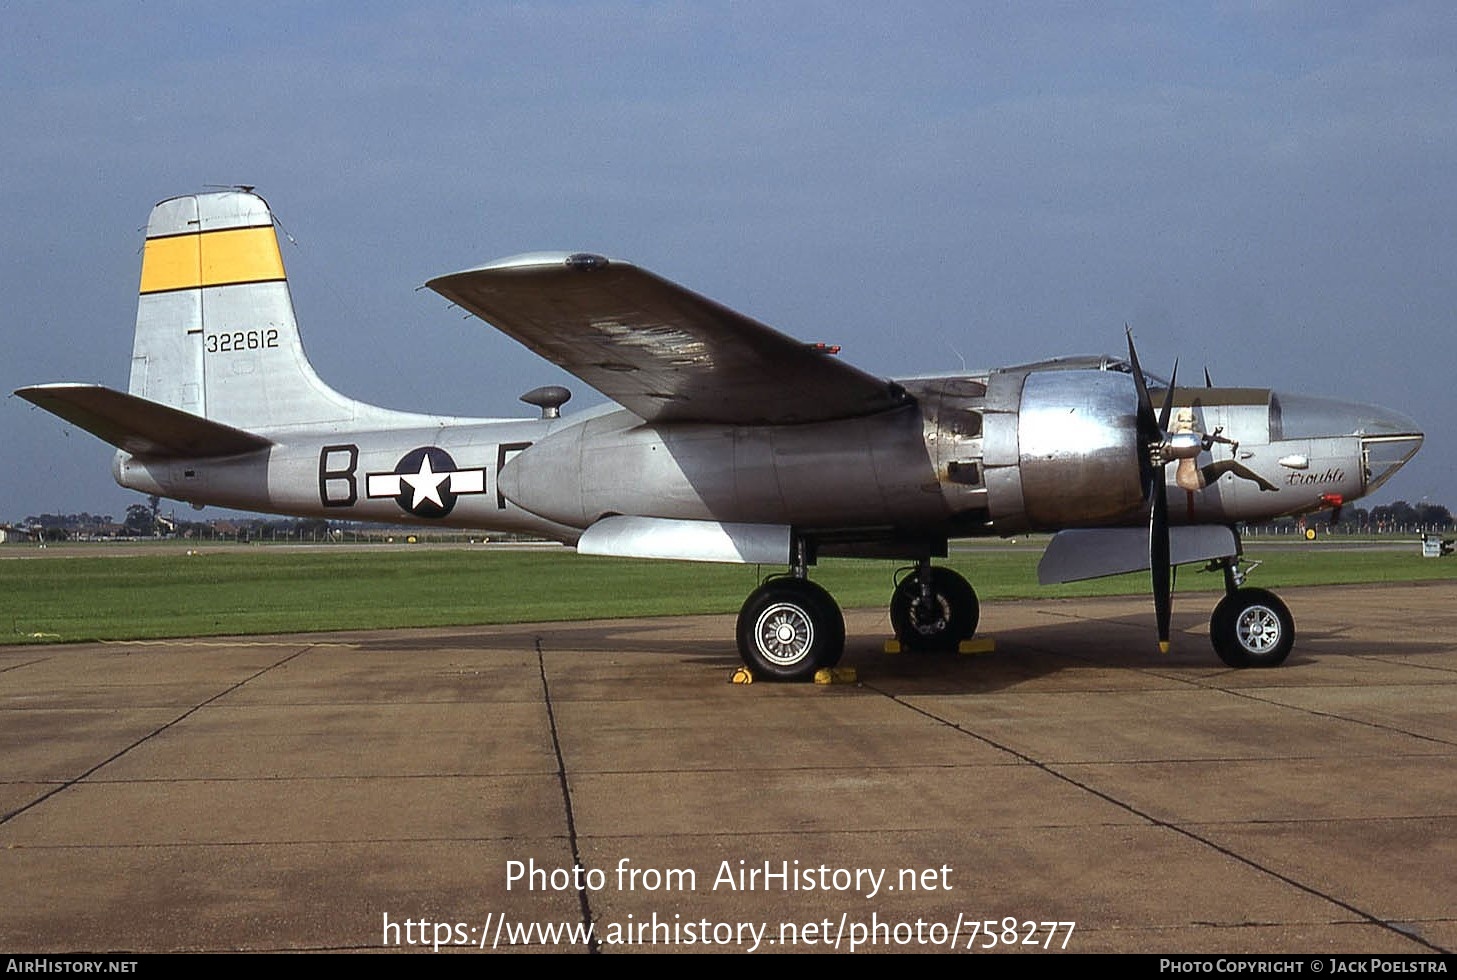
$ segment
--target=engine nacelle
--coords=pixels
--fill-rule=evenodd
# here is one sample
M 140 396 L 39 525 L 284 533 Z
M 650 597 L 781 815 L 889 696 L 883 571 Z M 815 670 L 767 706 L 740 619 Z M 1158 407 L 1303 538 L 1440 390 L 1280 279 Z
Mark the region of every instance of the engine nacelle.
M 556 432 L 515 456 L 500 472 L 500 491 L 516 506 L 566 526 L 584 528 L 606 515 L 636 515 L 675 520 L 785 524 L 811 532 L 840 528 L 916 528 L 944 523 L 949 513 L 923 439 L 923 420 L 913 404 L 874 416 L 812 424 L 774 426 L 676 425 L 657 428 L 624 411 L 608 413 Z
M 1024 373 L 999 372 L 989 378 L 984 449 L 989 512 L 994 527 L 1003 533 L 1032 529 L 1120 524 L 1136 519 L 1144 504 L 1144 489 L 1140 484 L 1137 396 L 1132 376 L 1112 370 L 1049 370 Z

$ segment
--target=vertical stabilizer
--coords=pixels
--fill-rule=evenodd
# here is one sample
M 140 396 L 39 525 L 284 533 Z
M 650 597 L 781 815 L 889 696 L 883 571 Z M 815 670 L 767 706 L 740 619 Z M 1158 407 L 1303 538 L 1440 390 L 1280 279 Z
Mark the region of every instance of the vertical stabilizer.
M 302 346 L 271 213 L 263 199 L 240 190 L 172 198 L 155 206 L 147 225 L 129 392 L 135 395 L 245 430 L 354 421 L 371 409 L 328 388 L 311 368 Z

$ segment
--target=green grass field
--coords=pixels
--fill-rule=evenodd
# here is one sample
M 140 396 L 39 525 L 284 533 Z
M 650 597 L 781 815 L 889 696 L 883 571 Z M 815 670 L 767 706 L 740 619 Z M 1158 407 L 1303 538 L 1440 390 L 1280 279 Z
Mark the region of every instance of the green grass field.
M 53 557 L 4 560 L 19 552 L 0 548 L 0 644 L 499 623 L 736 611 L 760 576 L 781 569 L 580 557 L 565 549 L 530 551 L 475 547 L 424 546 L 406 550 L 362 547 L 318 548 L 218 545 L 189 556 L 185 547 L 158 545 L 121 558 L 88 552 L 88 545 L 55 548 Z M 1457 559 L 1423 559 L 1414 543 L 1399 550 L 1343 547 L 1339 544 L 1248 546 L 1248 557 L 1264 562 L 1250 584 L 1269 587 L 1457 578 Z M 1001 542 L 959 546 L 947 563 L 969 578 L 983 600 L 1143 593 L 1148 589 L 1146 575 L 1130 575 L 1044 589 L 1035 583 L 1042 542 L 1011 547 Z M 847 608 L 886 605 L 898 564 L 884 561 L 828 560 L 811 573 Z M 1221 576 L 1184 569 L 1177 582 L 1178 593 L 1221 589 Z

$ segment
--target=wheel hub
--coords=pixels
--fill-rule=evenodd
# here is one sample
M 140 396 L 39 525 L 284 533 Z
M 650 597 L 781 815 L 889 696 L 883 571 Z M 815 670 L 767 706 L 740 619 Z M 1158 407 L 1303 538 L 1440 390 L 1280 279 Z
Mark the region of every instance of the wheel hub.
M 950 619 L 949 603 L 944 596 L 934 595 L 929 599 L 918 599 L 910 605 L 909 614 L 912 626 L 921 636 L 935 636 L 946 629 Z
M 766 659 L 782 665 L 792 665 L 798 663 L 812 650 L 814 641 L 814 626 L 809 616 L 801 609 L 791 604 L 781 602 L 772 605 L 763 611 L 757 621 L 755 631 L 759 648 Z
M 1253 653 L 1264 653 L 1274 648 L 1280 641 L 1281 628 L 1278 618 L 1272 610 L 1263 606 L 1253 606 L 1243 611 L 1237 622 L 1237 635 L 1242 646 Z

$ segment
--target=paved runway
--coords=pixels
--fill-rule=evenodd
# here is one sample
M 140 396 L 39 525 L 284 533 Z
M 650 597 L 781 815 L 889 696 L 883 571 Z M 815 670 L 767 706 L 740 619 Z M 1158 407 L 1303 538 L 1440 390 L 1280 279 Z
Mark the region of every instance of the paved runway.
M 1128 952 L 1429 952 L 1457 947 L 1457 583 L 1286 590 L 1301 636 L 1289 663 L 1274 671 L 1227 671 L 1206 640 L 1211 597 L 1179 596 L 1174 653 L 1157 654 L 1146 599 L 1045 600 L 987 606 L 982 623 L 998 649 L 982 657 L 883 655 L 884 612 L 847 614 L 857 685 L 733 685 L 732 616 L 0 649 L 0 948 L 10 951 L 366 950 L 460 942 L 505 949 L 933 949 L 949 946 Z

